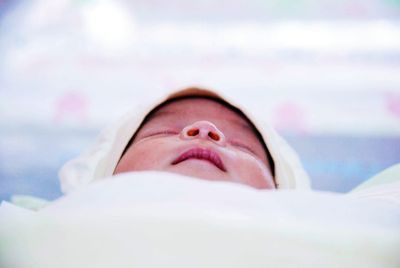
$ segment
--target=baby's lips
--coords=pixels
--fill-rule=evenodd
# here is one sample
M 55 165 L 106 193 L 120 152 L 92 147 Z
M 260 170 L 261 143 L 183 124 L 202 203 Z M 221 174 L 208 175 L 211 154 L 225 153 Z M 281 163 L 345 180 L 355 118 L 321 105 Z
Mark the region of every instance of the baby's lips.
M 213 150 L 196 147 L 188 150 L 183 153 L 170 164 L 175 165 L 189 159 L 197 159 L 209 161 L 221 170 L 225 172 L 226 172 L 226 170 L 222 161 L 219 155 L 214 151 Z

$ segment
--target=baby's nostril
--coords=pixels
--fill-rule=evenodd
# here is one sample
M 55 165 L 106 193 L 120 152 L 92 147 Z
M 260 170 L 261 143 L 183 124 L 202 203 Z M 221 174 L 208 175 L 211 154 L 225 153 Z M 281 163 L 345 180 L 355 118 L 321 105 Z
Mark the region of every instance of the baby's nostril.
M 188 129 L 187 135 L 190 136 L 197 136 L 199 133 L 199 129 L 190 129 L 189 131 Z
M 213 132 L 209 132 L 208 135 L 210 138 L 216 141 L 219 141 L 220 139 L 219 135 Z

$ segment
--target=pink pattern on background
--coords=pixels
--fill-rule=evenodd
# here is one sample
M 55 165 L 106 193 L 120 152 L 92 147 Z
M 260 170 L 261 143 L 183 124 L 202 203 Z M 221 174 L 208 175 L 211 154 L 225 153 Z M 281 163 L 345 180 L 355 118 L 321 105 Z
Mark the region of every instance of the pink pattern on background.
M 273 113 L 272 121 L 274 126 L 278 131 L 286 132 L 305 133 L 309 133 L 308 128 L 306 122 L 306 113 L 304 109 L 299 105 L 295 103 L 289 102 L 286 102 L 279 104 Z
M 387 111 L 394 117 L 400 119 L 400 94 L 398 93 L 394 93 L 390 92 L 385 94 L 385 102 Z
M 354 3 L 349 3 L 346 5 L 344 5 L 344 11 L 345 13 L 355 17 L 359 17 L 367 15 L 368 12 L 367 5 L 365 5 L 361 2 L 352 2 Z
M 68 92 L 59 98 L 56 103 L 56 109 L 54 117 L 54 120 L 57 122 L 65 121 L 67 119 L 73 119 L 81 121 L 85 120 L 87 116 L 87 101 L 85 97 L 81 94 L 76 92 Z

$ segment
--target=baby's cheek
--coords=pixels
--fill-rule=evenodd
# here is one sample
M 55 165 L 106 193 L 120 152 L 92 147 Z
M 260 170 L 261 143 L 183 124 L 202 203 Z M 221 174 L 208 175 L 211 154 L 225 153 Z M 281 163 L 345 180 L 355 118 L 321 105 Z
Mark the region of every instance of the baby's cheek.
M 271 189 L 275 188 L 273 181 L 272 176 L 267 168 L 263 162 L 247 154 L 239 152 L 240 153 L 236 153 L 234 157 L 232 157 L 232 164 L 230 172 L 239 182 L 252 186 L 259 189 Z
M 119 172 L 133 171 L 154 170 L 160 169 L 163 163 L 163 159 L 165 159 L 164 153 L 164 147 L 162 142 L 154 143 L 156 142 L 148 142 L 146 143 L 138 144 L 136 145 L 134 144 L 125 155 L 118 166 L 116 171 Z

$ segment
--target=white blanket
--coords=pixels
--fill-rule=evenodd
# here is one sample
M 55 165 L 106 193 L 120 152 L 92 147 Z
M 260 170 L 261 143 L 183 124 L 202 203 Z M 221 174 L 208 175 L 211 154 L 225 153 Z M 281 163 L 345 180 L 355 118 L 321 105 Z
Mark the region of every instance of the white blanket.
M 267 267 L 400 267 L 400 205 L 385 199 L 364 199 L 361 190 L 349 195 L 335 193 L 291 190 L 262 191 L 241 185 L 225 182 L 211 182 L 167 173 L 151 172 L 134 172 L 96 182 L 59 199 L 38 212 L 32 212 L 3 203 L 0 213 L 1 267 L 33 267 L 37 268 L 92 267 Z

